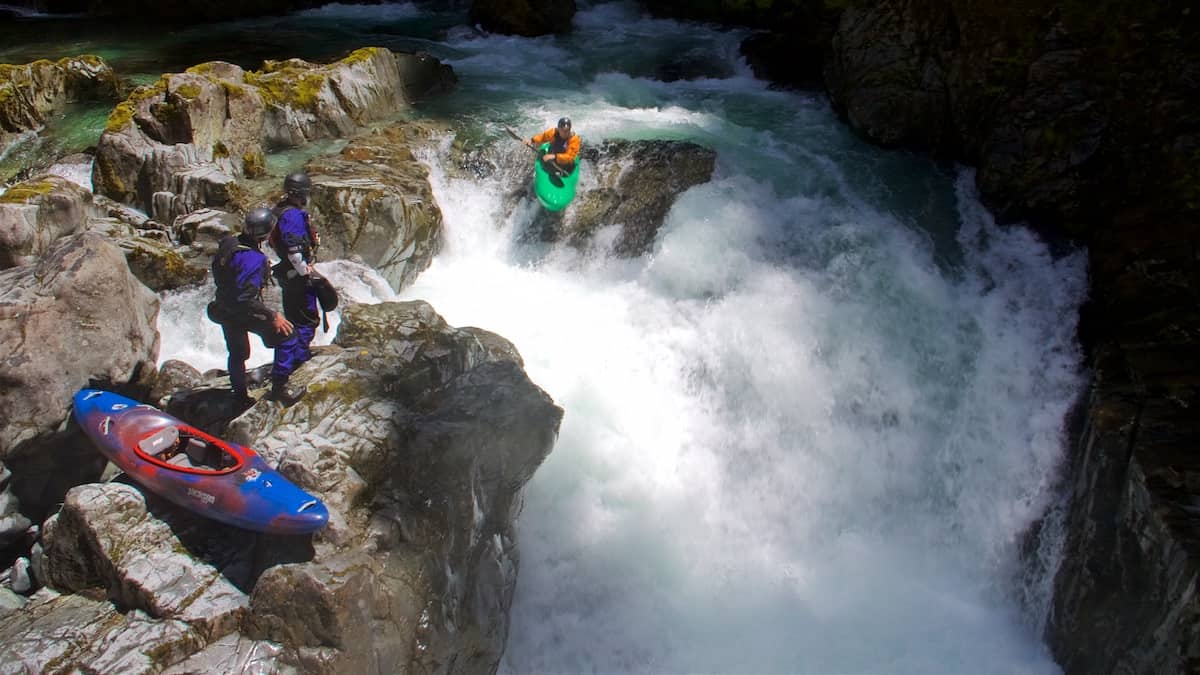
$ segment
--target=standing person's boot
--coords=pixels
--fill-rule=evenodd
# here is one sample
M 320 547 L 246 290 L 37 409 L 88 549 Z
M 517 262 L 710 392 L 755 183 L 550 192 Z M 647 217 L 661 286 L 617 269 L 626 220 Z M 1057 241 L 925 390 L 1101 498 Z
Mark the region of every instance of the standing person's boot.
M 232 388 L 230 392 L 233 404 L 236 410 L 242 412 L 251 407 L 257 402 L 254 398 L 249 396 L 245 390 L 240 391 Z
M 285 407 L 289 407 L 302 399 L 305 394 L 305 390 L 291 390 L 287 385 L 287 379 L 273 379 L 271 392 L 268 394 L 267 398 L 281 403 Z

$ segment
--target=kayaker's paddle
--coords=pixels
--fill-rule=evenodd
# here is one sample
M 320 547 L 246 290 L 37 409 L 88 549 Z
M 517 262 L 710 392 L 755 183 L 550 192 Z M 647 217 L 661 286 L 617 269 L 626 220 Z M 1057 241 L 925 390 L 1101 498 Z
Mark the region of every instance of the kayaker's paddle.
M 556 162 L 543 162 L 543 166 L 549 165 L 553 170 L 554 174 L 561 179 L 566 176 L 568 172 L 564 171 Z M 511 128 L 505 126 L 504 129 L 511 137 L 525 145 L 526 140 L 517 135 Z M 527 146 L 533 151 L 540 161 L 542 154 L 537 147 Z

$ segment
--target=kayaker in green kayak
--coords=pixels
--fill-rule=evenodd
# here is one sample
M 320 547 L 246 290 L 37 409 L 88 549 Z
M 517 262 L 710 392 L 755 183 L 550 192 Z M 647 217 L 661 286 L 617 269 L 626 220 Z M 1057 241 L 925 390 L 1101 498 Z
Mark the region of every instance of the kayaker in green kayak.
M 550 175 L 565 176 L 573 170 L 580 148 L 581 141 L 579 136 L 573 133 L 570 119 L 562 116 L 555 127 L 547 130 L 522 142 L 531 148 L 536 149 L 542 144 L 549 144 L 548 152 L 542 155 L 541 159 Z

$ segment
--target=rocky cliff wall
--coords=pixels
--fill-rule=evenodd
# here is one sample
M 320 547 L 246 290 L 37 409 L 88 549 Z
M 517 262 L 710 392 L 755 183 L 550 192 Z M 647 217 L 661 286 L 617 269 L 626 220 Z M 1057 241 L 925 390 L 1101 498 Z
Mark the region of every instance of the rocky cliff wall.
M 1091 293 L 1082 321 L 1094 379 L 1066 476 L 1071 502 L 1063 560 L 1057 574 L 1046 639 L 1067 673 L 1180 672 L 1197 668 L 1200 646 L 1195 607 L 1197 503 L 1200 482 L 1195 455 L 1200 429 L 1194 412 L 1200 402 L 1200 313 L 1200 247 L 1200 111 L 1188 101 L 1200 100 L 1200 12 L 1182 2 L 960 2 L 956 0 L 898 0 L 854 4 L 843 12 L 824 65 L 825 81 L 835 106 L 858 132 L 881 145 L 916 148 L 975 165 L 981 195 L 1003 220 L 1023 220 L 1045 232 L 1068 236 L 1089 249 Z

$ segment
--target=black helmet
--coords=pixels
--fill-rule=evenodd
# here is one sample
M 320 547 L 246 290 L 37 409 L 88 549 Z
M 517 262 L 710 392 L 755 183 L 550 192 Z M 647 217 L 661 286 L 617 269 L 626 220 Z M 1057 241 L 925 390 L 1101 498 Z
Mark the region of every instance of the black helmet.
M 560 128 L 570 129 L 572 125 L 569 118 L 564 116 L 558 120 L 557 125 Z
M 276 217 L 270 208 L 263 207 L 258 207 L 249 211 L 245 218 L 243 233 L 248 235 L 257 241 L 265 239 L 271 232 L 274 227 L 276 221 Z
M 307 196 L 310 192 L 312 187 L 312 182 L 309 176 L 303 172 L 297 172 L 287 175 L 284 181 L 284 189 L 288 194 L 293 195 Z

